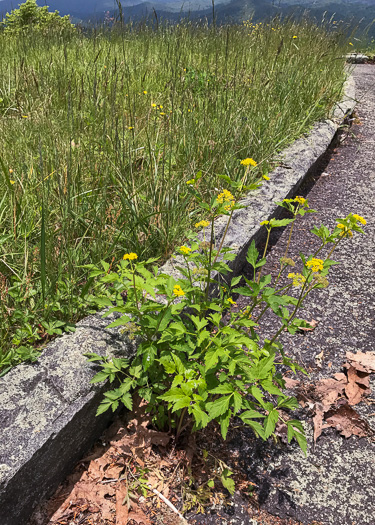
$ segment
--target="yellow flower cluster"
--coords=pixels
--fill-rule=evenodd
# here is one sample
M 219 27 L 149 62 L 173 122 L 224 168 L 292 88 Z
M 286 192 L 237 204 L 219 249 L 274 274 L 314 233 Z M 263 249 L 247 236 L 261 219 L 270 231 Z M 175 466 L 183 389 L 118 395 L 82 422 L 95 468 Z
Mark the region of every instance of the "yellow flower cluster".
M 222 193 L 220 193 L 217 197 L 217 201 L 220 203 L 228 202 L 229 204 L 223 207 L 227 211 L 229 211 L 234 207 L 235 203 L 235 199 L 231 192 L 228 190 L 224 189 Z
M 302 274 L 298 273 L 289 273 L 288 276 L 289 279 L 293 279 L 293 286 L 296 287 L 302 287 L 306 280 L 304 276 Z
M 270 221 L 266 220 L 262 221 L 260 224 L 261 226 L 270 224 Z
M 196 229 L 197 228 L 202 227 L 208 227 L 210 223 L 208 221 L 204 220 L 201 221 L 195 224 Z
M 295 197 L 294 201 L 301 205 L 306 205 L 304 204 L 308 201 L 306 199 L 300 196 L 296 196 L 298 197 Z
M 306 267 L 309 268 L 311 268 L 312 272 L 318 272 L 323 270 L 323 260 L 315 258 L 312 258 L 311 260 L 306 263 Z
M 229 190 L 224 189 L 222 193 L 221 193 L 217 196 L 217 200 L 219 203 L 228 202 L 234 200 L 234 196 L 232 194 Z
M 247 158 L 242 160 L 241 160 L 240 164 L 244 166 L 251 166 L 255 167 L 257 166 L 257 162 L 251 158 Z
M 345 236 L 346 237 L 352 237 L 353 235 L 352 231 L 346 226 L 344 224 L 340 223 L 338 223 L 336 227 L 343 230 L 340 234 L 341 237 Z
M 237 306 L 237 304 L 232 298 L 228 298 L 227 300 L 229 304 L 230 303 L 232 305 Z
M 123 260 L 134 260 L 138 258 L 137 254 L 132 252 L 127 254 L 126 253 L 123 257 Z
M 184 296 L 185 294 L 185 293 L 182 289 L 180 285 L 175 285 L 173 289 L 173 291 L 174 295 L 178 297 L 179 296 Z
M 363 225 L 366 225 L 367 223 L 367 221 L 362 217 L 356 214 L 353 214 L 353 218 L 358 222 L 359 222 Z
M 190 247 L 185 246 L 181 246 L 179 249 L 181 250 L 179 251 L 185 255 L 187 255 L 192 251 Z

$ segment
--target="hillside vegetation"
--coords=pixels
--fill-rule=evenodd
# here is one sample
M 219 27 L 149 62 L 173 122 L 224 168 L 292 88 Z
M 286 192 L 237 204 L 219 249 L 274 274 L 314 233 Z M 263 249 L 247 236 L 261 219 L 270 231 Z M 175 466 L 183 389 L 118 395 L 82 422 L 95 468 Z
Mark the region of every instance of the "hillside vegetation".
M 305 22 L 255 26 L 249 23 L 215 28 L 186 23 L 173 27 L 126 26 L 84 34 L 57 35 L 26 30 L 17 35 L 0 33 L 0 298 L 2 321 L 0 331 L 0 369 L 4 372 L 12 365 L 34 354 L 32 348 L 40 345 L 87 313 L 85 298 L 92 288 L 82 265 L 104 260 L 112 266 L 127 252 L 136 252 L 140 258 L 154 256 L 166 259 L 197 217 L 194 200 L 186 190 L 186 182 L 201 171 L 200 189 L 205 196 L 222 185 L 219 173 L 241 178 L 240 160 L 250 156 L 259 164 L 255 173 L 258 181 L 268 172 L 280 150 L 311 127 L 315 121 L 325 118 L 341 95 L 344 78 L 344 45 L 338 36 Z

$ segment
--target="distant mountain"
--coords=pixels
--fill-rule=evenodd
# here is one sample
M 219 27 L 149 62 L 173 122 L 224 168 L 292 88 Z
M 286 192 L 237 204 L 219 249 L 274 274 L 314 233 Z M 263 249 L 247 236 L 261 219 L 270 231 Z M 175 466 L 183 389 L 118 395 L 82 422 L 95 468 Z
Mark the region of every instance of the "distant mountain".
M 218 23 L 232 20 L 238 22 L 251 18 L 258 21 L 277 15 L 299 17 L 307 11 L 318 20 L 322 20 L 324 14 L 326 19 L 334 15 L 337 20 L 343 19 L 356 21 L 363 19 L 362 25 L 370 24 L 375 18 L 375 0 L 215 0 L 215 15 Z M 212 0 L 121 0 L 125 19 L 139 20 L 149 16 L 154 16 L 154 8 L 161 19 L 177 20 L 182 16 L 188 15 L 192 18 L 212 18 Z M 109 12 L 110 17 L 119 12 L 115 0 L 38 0 L 39 5 L 49 4 L 50 10 L 58 10 L 61 15 L 71 14 L 73 21 L 99 21 L 104 19 L 105 13 Z M 0 0 L 0 15 L 4 15 L 8 11 L 17 7 L 22 0 Z M 375 34 L 375 28 L 373 27 L 373 34 Z

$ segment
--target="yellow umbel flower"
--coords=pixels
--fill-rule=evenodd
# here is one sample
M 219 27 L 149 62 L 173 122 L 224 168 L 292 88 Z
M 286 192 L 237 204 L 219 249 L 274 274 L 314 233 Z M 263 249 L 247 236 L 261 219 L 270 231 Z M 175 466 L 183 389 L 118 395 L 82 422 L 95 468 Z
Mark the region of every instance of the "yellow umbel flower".
M 181 253 L 184 253 L 182 254 L 187 255 L 192 251 L 190 247 L 185 246 L 181 246 L 179 249 Z
M 184 296 L 185 294 L 185 293 L 182 289 L 180 285 L 175 285 L 173 289 L 173 291 L 174 295 L 178 297 L 179 296 Z
M 228 298 L 227 300 L 229 304 L 230 303 L 232 305 L 237 306 L 237 304 L 232 298 Z
M 234 208 L 235 202 L 233 201 L 231 201 L 228 205 L 224 206 L 224 210 L 226 211 L 230 211 Z
M 251 158 L 248 158 L 241 160 L 240 164 L 244 166 L 251 166 L 255 167 L 257 166 L 257 162 L 253 159 Z
M 309 268 L 311 268 L 312 272 L 318 272 L 322 270 L 323 270 L 323 260 L 315 258 L 312 258 L 311 260 L 306 263 L 306 267 Z
M 305 205 L 306 201 L 307 203 L 306 199 L 301 196 L 296 196 L 298 197 L 294 197 L 296 198 L 293 200 L 301 205 Z
M 306 280 L 304 276 L 302 274 L 298 273 L 289 273 L 288 276 L 288 278 L 293 280 L 293 286 L 296 287 L 302 287 Z
M 123 260 L 134 260 L 138 258 L 137 254 L 132 252 L 127 254 L 126 253 L 123 257 Z
M 264 221 L 263 220 L 260 224 L 261 226 L 266 225 L 267 225 L 271 222 L 267 220 Z
M 201 221 L 195 224 L 196 229 L 197 228 L 202 227 L 208 227 L 210 223 L 208 221 L 204 220 Z
M 337 226 L 337 228 L 341 229 L 345 229 L 345 225 L 341 223 L 338 223 Z
M 353 218 L 357 220 L 356 221 L 360 222 L 362 225 L 366 225 L 367 223 L 367 221 L 362 217 L 356 214 L 353 214 Z
M 234 197 L 230 191 L 226 189 L 224 189 L 217 197 L 217 201 L 220 203 L 226 202 L 230 202 L 235 200 Z

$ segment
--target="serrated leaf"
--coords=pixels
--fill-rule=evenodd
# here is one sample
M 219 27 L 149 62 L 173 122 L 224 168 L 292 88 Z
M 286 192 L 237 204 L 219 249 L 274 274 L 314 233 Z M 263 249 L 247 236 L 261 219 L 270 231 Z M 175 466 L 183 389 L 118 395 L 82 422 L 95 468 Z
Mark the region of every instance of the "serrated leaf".
M 220 416 L 225 413 L 228 409 L 229 408 L 229 404 L 232 398 L 232 394 L 228 396 L 223 396 L 216 400 L 212 402 L 210 402 L 206 404 L 206 408 L 208 411 L 212 420 Z
M 99 371 L 91 380 L 90 383 L 92 384 L 104 381 L 108 379 L 109 375 L 109 373 L 103 371 Z
M 122 395 L 121 400 L 122 402 L 125 406 L 127 408 L 131 411 L 133 408 L 133 404 L 132 397 L 130 393 L 124 393 L 126 394 Z
M 96 416 L 98 416 L 103 413 L 107 411 L 111 406 L 111 403 L 106 402 L 102 402 L 99 406 L 96 413 Z
M 280 389 L 276 386 L 274 384 L 271 380 L 264 380 L 260 382 L 260 383 L 263 389 L 265 390 L 272 395 L 282 395 L 282 393 Z
M 218 362 L 218 360 L 219 356 L 221 352 L 220 348 L 215 350 L 211 350 L 206 353 L 205 358 L 205 363 L 207 370 L 214 367 Z
M 221 476 L 221 481 L 223 485 L 228 491 L 231 495 L 233 495 L 235 491 L 235 485 L 234 480 L 230 477 L 233 473 L 228 469 L 225 468 L 222 473 Z
M 254 267 L 255 267 L 259 254 L 258 250 L 256 248 L 255 241 L 253 240 L 248 250 L 246 259 L 249 264 Z
M 190 404 L 192 400 L 190 397 L 186 396 L 184 396 L 174 403 L 172 410 L 172 412 L 174 412 L 183 408 L 190 406 Z
M 242 413 L 239 417 L 245 422 L 245 420 L 249 419 L 260 418 L 265 418 L 265 416 L 257 411 L 255 410 L 249 409 Z
M 231 416 L 232 415 L 230 410 L 228 410 L 226 414 L 223 414 L 220 418 L 220 422 L 221 434 L 224 440 L 226 439 L 229 426 L 229 424 Z
M 238 392 L 234 392 L 233 397 L 233 414 L 236 415 L 241 408 L 243 399 L 242 397 Z
M 214 394 L 229 394 L 233 393 L 234 389 L 234 387 L 229 383 L 219 384 L 215 389 L 209 390 L 209 393 Z
M 278 420 L 279 416 L 279 414 L 277 410 L 273 409 L 274 410 L 270 411 L 264 422 L 264 434 L 266 439 L 274 432 L 276 424 Z

